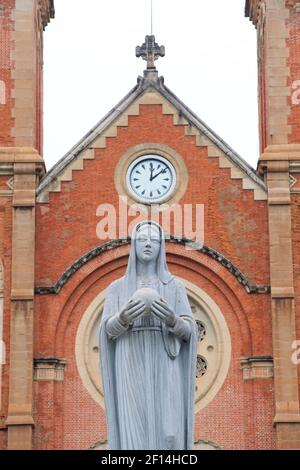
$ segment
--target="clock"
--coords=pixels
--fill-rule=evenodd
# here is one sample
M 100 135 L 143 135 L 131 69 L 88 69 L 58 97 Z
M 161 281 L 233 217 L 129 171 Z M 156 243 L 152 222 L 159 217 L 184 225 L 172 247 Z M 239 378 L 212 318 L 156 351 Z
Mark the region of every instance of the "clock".
M 174 167 L 170 161 L 160 155 L 148 154 L 139 157 L 132 162 L 127 171 L 126 178 L 126 184 L 130 195 L 140 202 L 149 204 L 154 203 L 160 203 L 170 198 L 176 187 L 176 172 Z

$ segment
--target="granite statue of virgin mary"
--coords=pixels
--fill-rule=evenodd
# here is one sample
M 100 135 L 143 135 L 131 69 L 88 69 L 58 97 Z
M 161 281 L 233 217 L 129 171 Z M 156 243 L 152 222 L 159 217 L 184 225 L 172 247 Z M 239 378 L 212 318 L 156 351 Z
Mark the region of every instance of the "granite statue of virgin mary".
M 131 237 L 131 248 L 127 269 L 125 275 L 111 283 L 108 289 L 100 327 L 101 366 L 104 392 L 109 448 L 117 450 L 147 450 L 192 449 L 194 441 L 194 401 L 196 366 L 197 331 L 183 282 L 177 279 L 169 272 L 166 261 L 164 232 L 161 226 L 152 221 L 136 224 Z M 154 292 L 157 296 L 156 301 L 144 297 L 134 302 L 140 292 Z M 124 322 L 124 317 L 135 309 L 137 317 L 129 323 Z M 146 310 L 147 299 L 151 309 Z

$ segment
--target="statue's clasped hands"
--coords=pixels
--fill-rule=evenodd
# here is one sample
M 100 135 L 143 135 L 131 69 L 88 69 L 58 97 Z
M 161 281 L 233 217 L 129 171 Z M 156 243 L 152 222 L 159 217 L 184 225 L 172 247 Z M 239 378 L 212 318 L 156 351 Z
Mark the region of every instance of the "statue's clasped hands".
M 154 315 L 168 326 L 170 327 L 174 327 L 175 325 L 176 320 L 176 316 L 174 311 L 168 304 L 165 300 L 161 298 L 160 300 L 157 300 L 152 303 L 151 307 L 151 311 Z
M 139 299 L 133 298 L 124 306 L 119 315 L 119 320 L 123 326 L 127 327 L 131 324 L 138 318 L 144 314 L 146 309 L 146 303 Z M 174 311 L 168 304 L 164 299 L 160 298 L 159 300 L 155 300 L 151 306 L 151 311 L 153 315 L 160 320 L 170 327 L 174 327 L 176 320 L 176 316 Z
M 131 299 L 120 312 L 119 317 L 119 321 L 120 321 L 122 325 L 127 327 L 131 324 L 144 313 L 146 306 L 146 305 L 142 300 L 138 299 Z

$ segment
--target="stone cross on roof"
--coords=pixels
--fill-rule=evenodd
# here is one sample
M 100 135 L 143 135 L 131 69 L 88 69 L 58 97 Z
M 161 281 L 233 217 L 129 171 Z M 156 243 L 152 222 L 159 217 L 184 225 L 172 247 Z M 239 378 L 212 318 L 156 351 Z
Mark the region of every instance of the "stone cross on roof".
M 165 46 L 159 46 L 155 41 L 155 35 L 147 35 L 145 39 L 145 43 L 141 46 L 136 46 L 136 57 L 141 57 L 147 61 L 147 70 L 156 70 L 154 62 L 160 57 L 165 57 Z

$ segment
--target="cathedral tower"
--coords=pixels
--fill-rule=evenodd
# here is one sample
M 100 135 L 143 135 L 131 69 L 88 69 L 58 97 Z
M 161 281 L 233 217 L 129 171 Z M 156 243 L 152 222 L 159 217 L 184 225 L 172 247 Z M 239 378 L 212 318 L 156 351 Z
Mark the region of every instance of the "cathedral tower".
M 277 448 L 282 449 L 300 449 L 299 379 L 299 368 L 293 352 L 298 344 L 300 321 L 300 303 L 299 299 L 300 279 L 300 260 L 298 227 L 300 203 L 300 57 L 299 53 L 300 43 L 300 3 L 294 0 L 246 0 L 246 16 L 250 17 L 257 29 L 258 51 L 259 85 L 260 143 L 261 153 L 258 168 L 268 187 L 268 210 L 270 254 L 270 267 L 272 310 L 272 321 L 275 385 L 275 414 L 274 423 L 277 433 Z
M 54 13 L 53 0 L 2 0 L 0 4 L 0 239 L 0 259 L 3 299 L 0 304 L 0 340 L 1 352 L 5 348 L 9 364 L 5 364 L 4 353 L 0 359 L 0 372 L 3 380 L 0 380 L 0 429 L 7 431 L 0 433 L 0 440 L 10 449 L 31 449 L 33 420 L 32 403 L 33 350 L 34 292 L 35 195 L 37 184 L 45 171 L 42 156 L 42 78 L 43 56 L 43 31 Z
M 268 145 L 279 145 L 299 143 L 300 139 L 300 57 L 299 53 L 300 41 L 300 3 L 294 0 L 246 0 L 246 15 L 250 17 L 257 29 L 258 51 L 259 85 L 260 129 L 260 141 L 261 153 L 263 153 Z
M 0 146 L 32 147 L 42 154 L 42 79 L 43 57 L 43 31 L 54 12 L 53 0 L 2 0 L 0 8 L 0 105 L 1 109 Z

